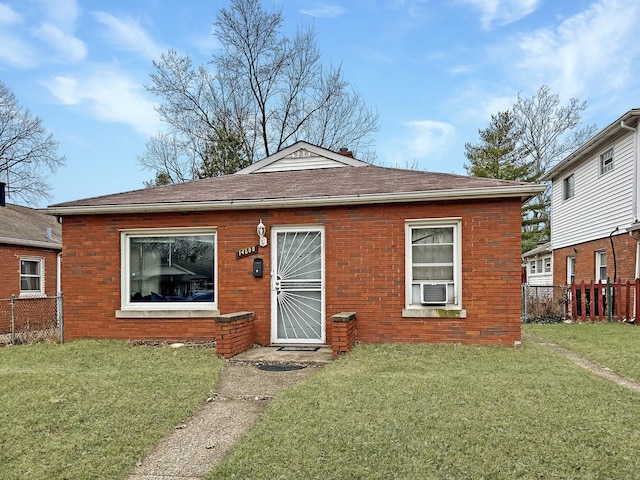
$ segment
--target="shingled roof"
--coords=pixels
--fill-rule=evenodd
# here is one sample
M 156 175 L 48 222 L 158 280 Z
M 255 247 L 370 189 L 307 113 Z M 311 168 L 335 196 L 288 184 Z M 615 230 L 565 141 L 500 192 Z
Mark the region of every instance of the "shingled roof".
M 434 201 L 470 198 L 519 197 L 525 199 L 541 191 L 543 186 L 526 183 L 439 173 L 379 167 L 360 162 L 356 165 L 341 165 L 333 160 L 330 168 L 292 168 L 282 171 L 274 171 L 274 156 L 259 162 L 269 166 L 269 172 L 253 167 L 235 174 L 184 183 L 120 193 L 57 204 L 49 207 L 50 212 L 58 215 L 75 214 L 209 210 L 344 205 L 417 201 Z M 290 165 L 295 156 L 291 149 L 310 150 L 314 157 L 300 158 L 301 164 L 306 164 L 324 149 L 300 142 L 282 153 L 282 158 L 276 158 Z M 329 159 L 336 159 L 336 153 L 326 151 Z
M 0 207 L 0 244 L 16 245 L 61 250 L 61 226 L 53 216 L 45 214 L 37 210 L 21 206 L 10 204 Z

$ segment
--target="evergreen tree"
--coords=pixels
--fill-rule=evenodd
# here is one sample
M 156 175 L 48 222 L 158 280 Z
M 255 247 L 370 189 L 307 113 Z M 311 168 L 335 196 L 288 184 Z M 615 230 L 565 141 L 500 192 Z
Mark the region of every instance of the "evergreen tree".
M 561 104 L 559 96 L 551 92 L 548 86 L 544 85 L 531 97 L 526 98 L 519 95 L 512 108 L 508 111 L 492 115 L 489 127 L 479 130 L 481 142 L 477 145 L 465 144 L 465 153 L 470 163 L 464 166 L 470 175 L 509 180 L 540 182 L 547 170 L 575 150 L 592 136 L 596 130 L 595 125 L 581 126 L 581 114 L 586 108 L 586 103 L 573 98 L 565 105 Z M 550 194 L 548 190 L 532 198 L 523 206 L 522 239 L 522 252 L 527 251 L 550 240 Z

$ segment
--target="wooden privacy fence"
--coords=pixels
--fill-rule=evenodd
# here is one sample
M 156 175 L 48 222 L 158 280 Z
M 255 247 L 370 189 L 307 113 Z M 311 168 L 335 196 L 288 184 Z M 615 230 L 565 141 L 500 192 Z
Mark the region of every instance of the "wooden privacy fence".
M 587 283 L 583 282 L 570 285 L 569 303 L 570 307 L 568 314 L 573 320 L 592 321 L 600 321 L 604 320 L 615 321 L 635 322 L 640 316 L 640 298 L 638 294 L 640 290 L 640 278 L 634 281 L 611 283 L 593 282 Z

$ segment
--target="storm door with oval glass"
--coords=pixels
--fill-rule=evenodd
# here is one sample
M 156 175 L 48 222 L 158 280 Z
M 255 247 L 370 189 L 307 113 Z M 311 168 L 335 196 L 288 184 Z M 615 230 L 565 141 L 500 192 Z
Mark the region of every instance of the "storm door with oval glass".
M 272 228 L 272 273 L 271 304 L 272 320 L 271 337 L 272 343 L 287 344 L 325 343 L 324 268 L 324 252 L 323 229 L 319 227 L 288 227 L 286 228 Z

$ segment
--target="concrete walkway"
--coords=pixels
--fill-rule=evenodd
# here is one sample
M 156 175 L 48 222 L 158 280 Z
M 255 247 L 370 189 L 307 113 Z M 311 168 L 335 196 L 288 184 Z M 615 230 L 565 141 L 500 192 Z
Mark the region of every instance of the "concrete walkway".
M 154 449 L 133 471 L 127 480 L 193 480 L 202 478 L 217 464 L 230 449 L 256 422 L 267 407 L 271 399 L 279 392 L 316 373 L 320 367 L 332 361 L 331 349 L 322 349 L 316 352 L 278 351 L 274 348 L 264 347 L 249 350 L 227 362 L 214 389 L 213 393 L 204 406 L 185 424 L 179 426 Z M 287 371 L 265 371 L 257 368 L 256 364 L 284 364 L 305 365 L 302 369 Z
M 544 346 L 565 357 L 582 367 L 599 376 L 631 390 L 635 392 L 640 392 L 640 383 L 622 376 L 611 370 L 596 363 L 586 359 L 578 355 L 572 351 L 555 344 L 542 339 L 532 334 L 523 333 L 522 338 Z

